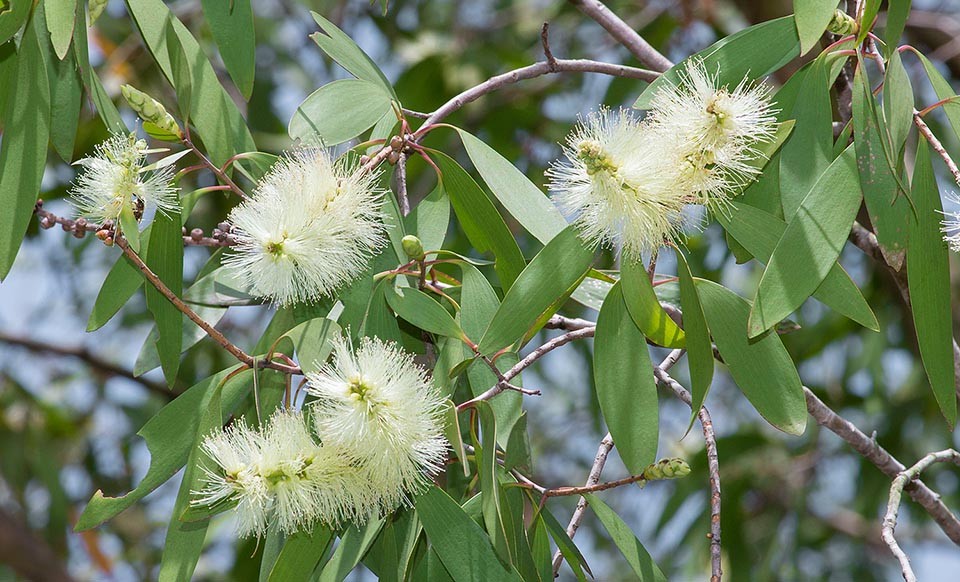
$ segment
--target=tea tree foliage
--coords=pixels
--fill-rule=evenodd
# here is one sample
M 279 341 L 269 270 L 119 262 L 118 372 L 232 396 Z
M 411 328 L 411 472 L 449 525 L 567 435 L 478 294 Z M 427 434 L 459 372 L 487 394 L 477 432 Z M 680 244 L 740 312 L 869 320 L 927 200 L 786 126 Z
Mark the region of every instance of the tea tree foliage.
M 739 8 L 750 26 L 730 26 L 704 2 L 716 41 L 696 41 L 685 9 L 592 1 L 463 5 L 438 2 L 319 2 L 313 12 L 293 3 L 40 0 L 0 4 L 0 275 L 15 286 L 28 261 L 98 284 L 76 287 L 92 342 L 149 327 L 132 372 L 93 350 L 62 347 L 13 330 L 0 333 L 5 346 L 83 360 L 83 382 L 122 375 L 152 395 L 119 410 L 106 390 L 81 409 L 54 399 L 27 359 L 0 360 L 0 492 L 0 539 L 25 540 L 0 549 L 0 562 L 25 578 L 95 577 L 122 568 L 135 578 L 188 579 L 344 580 L 354 570 L 402 580 L 699 579 L 884 579 L 894 570 L 910 581 L 927 565 L 909 558 L 920 534 L 955 553 L 960 537 L 956 480 L 920 478 L 935 463 L 955 463 L 958 378 L 952 319 L 951 250 L 958 250 L 956 97 L 930 40 L 908 26 L 911 2 L 796 0 L 761 18 L 749 2 Z M 103 470 L 92 419 L 97 408 L 120 414 L 139 431 L 120 436 L 121 458 L 145 443 L 143 472 Z M 910 527 L 896 531 L 898 515 L 910 511 Z M 60 322 L 60 336 L 80 336 L 68 322 Z M 65 247 L 74 255 L 67 264 L 52 258 Z M 35 490 L 49 500 L 39 512 Z

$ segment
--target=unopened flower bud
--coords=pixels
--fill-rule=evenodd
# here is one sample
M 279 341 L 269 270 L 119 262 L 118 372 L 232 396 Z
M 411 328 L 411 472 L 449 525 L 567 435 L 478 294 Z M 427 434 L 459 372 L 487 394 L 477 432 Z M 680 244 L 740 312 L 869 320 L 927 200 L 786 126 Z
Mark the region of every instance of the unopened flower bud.
M 108 238 L 110 234 L 109 231 L 105 229 L 101 229 L 96 232 L 96 237 L 103 241 L 104 241 Z
M 193 241 L 198 242 L 203 238 L 203 231 L 198 228 L 193 228 L 190 233 L 190 237 Z
M 53 220 L 45 216 L 40 219 L 39 223 L 42 228 L 47 229 L 52 228 L 55 224 Z
M 404 144 L 404 140 L 399 136 L 393 136 L 390 141 L 390 146 L 395 152 L 399 152 L 402 148 Z
M 145 121 L 153 124 L 163 131 L 177 136 L 181 134 L 180 127 L 172 115 L 167 112 L 164 106 L 144 92 L 138 90 L 130 85 L 122 85 L 121 93 L 133 110 Z
M 692 471 L 686 461 L 680 458 L 666 458 L 648 466 L 643 473 L 644 478 L 649 481 L 665 479 L 680 478 L 689 474 Z
M 415 260 L 423 260 L 425 253 L 421 240 L 417 237 L 413 235 L 407 235 L 402 238 L 401 244 L 404 251 L 409 258 Z
M 114 244 L 114 240 L 112 237 L 108 236 L 108 237 L 104 239 L 103 243 L 107 246 L 113 246 Z
M 859 29 L 859 25 L 853 17 L 849 15 L 843 10 L 837 9 L 832 19 L 826 28 L 831 33 L 842 36 L 857 33 Z

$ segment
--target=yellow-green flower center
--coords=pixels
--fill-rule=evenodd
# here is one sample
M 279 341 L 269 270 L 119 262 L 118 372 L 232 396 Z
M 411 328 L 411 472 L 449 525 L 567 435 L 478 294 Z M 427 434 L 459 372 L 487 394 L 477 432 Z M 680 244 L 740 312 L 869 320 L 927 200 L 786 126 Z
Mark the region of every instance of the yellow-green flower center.
M 602 172 L 606 172 L 613 176 L 620 169 L 614 161 L 603 149 L 601 145 L 595 140 L 582 140 L 577 147 L 577 156 L 584 164 L 589 175 L 593 175 Z

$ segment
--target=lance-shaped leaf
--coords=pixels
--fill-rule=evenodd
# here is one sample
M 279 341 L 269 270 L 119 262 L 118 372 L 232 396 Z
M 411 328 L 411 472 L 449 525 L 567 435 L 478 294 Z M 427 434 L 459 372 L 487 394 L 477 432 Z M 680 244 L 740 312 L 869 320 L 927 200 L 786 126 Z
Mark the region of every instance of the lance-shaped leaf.
M 560 233 L 538 253 L 520 275 L 504 297 L 503 301 L 479 342 L 479 351 L 485 355 L 492 355 L 522 338 L 549 309 L 556 304 L 557 299 L 571 292 L 587 274 L 593 261 L 593 253 L 583 245 L 575 228 L 571 226 Z
M 894 50 L 887 63 L 883 87 L 883 113 L 890 139 L 891 153 L 895 159 L 899 159 L 909 133 L 913 125 L 914 97 L 911 83 L 899 52 Z
M 158 212 L 151 227 L 149 249 L 144 261 L 170 291 L 179 298 L 182 294 L 183 274 L 183 242 L 181 234 L 181 222 L 179 213 L 162 213 Z M 167 383 L 171 386 L 175 383 L 180 361 L 180 355 L 182 346 L 183 314 L 164 296 L 152 285 L 145 285 L 145 292 L 147 305 L 155 320 L 158 334 L 156 348 Z
M 388 286 L 384 291 L 388 304 L 400 317 L 421 329 L 434 334 L 457 338 L 463 338 L 464 334 L 460 326 L 449 313 L 435 300 L 419 290 L 412 288 L 397 288 Z
M 384 522 L 381 518 L 374 516 L 361 526 L 350 525 L 340 537 L 340 542 L 331 557 L 325 565 L 319 575 L 318 582 L 342 582 L 356 566 L 372 545 L 377 536 L 383 528 Z
M 585 497 L 596 515 L 603 525 L 635 574 L 641 582 L 666 582 L 666 577 L 634 534 L 630 528 L 616 512 L 608 506 L 595 494 L 587 494 Z
M 333 348 L 332 340 L 341 334 L 341 328 L 337 323 L 326 317 L 320 317 L 311 319 L 296 326 L 282 335 L 281 338 L 288 338 L 292 344 L 302 371 L 308 373 L 317 370 L 327 359 Z
M 501 561 L 510 564 L 511 558 L 507 543 L 507 535 L 502 515 L 500 486 L 497 474 L 497 446 L 496 442 L 497 432 L 493 410 L 487 402 L 481 401 L 477 405 L 481 441 L 474 440 L 475 451 L 480 481 L 481 499 L 481 509 L 485 528 Z
M 861 195 L 853 147 L 849 148 L 831 164 L 812 188 L 789 223 L 772 254 L 759 283 L 749 322 L 749 336 L 754 337 L 771 328 L 799 307 L 820 285 L 834 265 L 845 242 L 861 202 Z
M 692 398 L 691 409 L 691 417 L 687 428 L 688 432 L 705 400 L 711 384 L 714 370 L 713 350 L 709 331 L 703 310 L 689 266 L 682 252 L 677 250 L 675 254 L 678 262 L 677 268 L 683 315 L 683 323 L 686 340 L 687 358 L 691 383 L 690 390 Z
M 892 167 L 889 152 L 893 149 L 888 139 L 886 125 L 878 112 L 863 66 L 858 66 L 855 72 L 852 99 L 852 110 L 858 170 L 865 203 L 883 255 L 887 263 L 897 271 L 902 268 L 907 240 L 909 204 L 904 196 L 898 196 L 899 183 Z
M 750 304 L 735 293 L 711 281 L 696 279 L 697 290 L 703 306 L 707 321 L 717 347 L 737 385 L 758 412 L 773 426 L 789 434 L 799 435 L 803 433 L 807 419 L 805 400 L 799 376 L 792 360 L 775 331 L 769 331 L 757 338 L 749 339 L 744 331 L 750 311 Z
M 747 204 L 732 202 L 728 213 L 718 213 L 716 217 L 726 231 L 748 250 L 760 263 L 767 263 L 787 227 L 786 223 L 773 215 Z M 879 332 L 879 324 L 875 315 L 855 283 L 839 263 L 835 263 L 812 295 L 832 309 L 871 330 Z
M 329 546 L 333 538 L 333 533 L 326 524 L 319 523 L 310 531 L 298 531 L 287 537 L 269 575 L 268 582 L 281 582 L 295 580 L 309 580 L 317 566 L 326 555 Z
M 298 107 L 289 123 L 288 132 L 292 139 L 300 139 L 306 142 L 318 142 L 325 146 L 333 146 L 354 138 L 373 126 L 383 117 L 391 113 L 391 95 L 379 84 L 359 79 L 341 79 L 322 86 L 306 98 Z
M 654 343 L 665 347 L 676 348 L 686 347 L 686 340 L 684 332 L 670 317 L 664 310 L 655 292 L 647 272 L 641 263 L 628 261 L 623 263 L 621 267 L 621 282 L 623 296 L 630 315 L 638 328 Z
M 794 14 L 800 42 L 800 54 L 805 54 L 815 46 L 831 21 L 838 4 L 837 0 L 794 0 Z
M 659 430 L 657 387 L 644 335 L 634 323 L 628 312 L 621 290 L 621 283 L 617 283 L 610 290 L 599 313 L 594 344 L 594 374 L 597 396 L 604 419 L 624 464 L 632 474 L 639 474 L 656 458 Z
M 389 82 L 370 57 L 366 55 L 354 41 L 334 24 L 317 13 L 311 11 L 312 16 L 323 32 L 310 35 L 315 43 L 334 60 L 357 78 L 379 84 L 396 100 L 396 96 Z
M 218 47 L 220 55 L 229 74 L 245 99 L 249 100 L 254 86 L 255 64 L 255 49 L 256 43 L 251 0 L 232 0 L 225 2 L 221 0 L 202 0 L 202 9 Z
M 76 0 L 58 0 L 60 1 L 44 2 L 43 6 L 46 13 L 46 25 L 52 45 L 59 60 L 63 60 L 67 54 L 73 37 L 76 14 Z
M 910 230 L 907 267 L 909 294 L 922 362 L 939 406 L 951 428 L 956 424 L 957 404 L 954 371 L 953 339 L 951 321 L 951 289 L 948 251 L 939 229 L 939 222 L 942 210 L 940 196 L 931 161 L 929 146 L 922 138 L 918 144 L 912 187 L 917 213 L 916 217 L 910 217 Z
M 649 85 L 632 106 L 639 109 L 649 109 L 654 95 L 662 88 L 679 84 L 681 72 L 685 70 L 687 60 L 700 59 L 708 72 L 717 72 L 719 85 L 737 85 L 747 74 L 753 79 L 760 78 L 780 68 L 799 54 L 799 40 L 794 18 L 786 16 L 749 27 L 725 38 L 676 65 Z

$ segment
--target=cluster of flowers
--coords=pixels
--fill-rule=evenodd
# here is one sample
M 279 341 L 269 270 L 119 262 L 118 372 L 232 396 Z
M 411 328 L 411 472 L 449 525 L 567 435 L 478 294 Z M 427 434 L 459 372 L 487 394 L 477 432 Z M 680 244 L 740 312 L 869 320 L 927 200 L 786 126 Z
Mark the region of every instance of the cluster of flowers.
M 651 109 L 641 121 L 625 110 L 595 112 L 579 123 L 564 147 L 565 160 L 557 162 L 547 172 L 549 187 L 559 208 L 573 218 L 584 239 L 591 244 L 618 247 L 631 259 L 678 238 L 682 231 L 682 210 L 688 204 L 701 204 L 712 210 L 721 208 L 760 172 L 753 163 L 762 157 L 757 145 L 772 139 L 776 130 L 775 112 L 766 86 L 751 84 L 745 79 L 736 88 L 718 87 L 716 76 L 711 76 L 701 61 L 690 60 L 680 75 L 680 83 L 662 88 L 653 98 Z
M 302 411 L 278 410 L 259 431 L 239 420 L 226 429 L 213 432 L 203 440 L 202 449 L 215 466 L 205 467 L 201 489 L 192 493 L 194 506 L 236 505 L 239 536 L 263 535 L 272 523 L 286 534 L 311 528 L 319 522 L 335 527 L 345 521 L 362 522 L 370 515 L 388 513 L 407 503 L 441 470 L 449 446 L 443 434 L 443 400 L 421 367 L 416 365 L 411 356 L 394 345 L 365 337 L 355 352 L 343 338 L 334 342 L 334 361 L 308 376 L 308 393 L 317 398 Z

